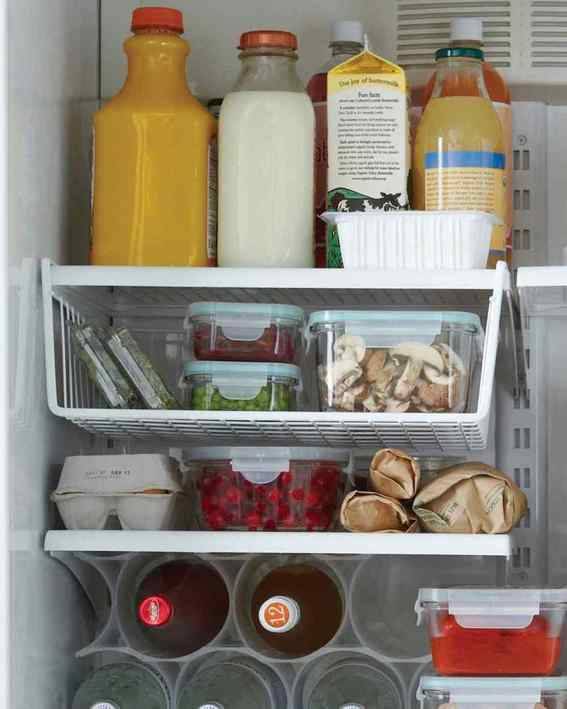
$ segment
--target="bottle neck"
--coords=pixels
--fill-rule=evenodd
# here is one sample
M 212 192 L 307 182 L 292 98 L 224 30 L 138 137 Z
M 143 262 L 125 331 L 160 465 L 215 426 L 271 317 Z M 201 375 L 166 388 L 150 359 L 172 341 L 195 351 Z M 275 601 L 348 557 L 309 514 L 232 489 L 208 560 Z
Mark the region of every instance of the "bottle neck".
M 482 71 L 483 64 L 481 60 L 467 57 L 451 57 L 437 60 L 435 84 L 431 98 L 456 97 L 476 97 L 489 98 Z
M 189 45 L 176 33 L 165 31 L 137 32 L 125 42 L 124 49 L 128 59 L 128 76 L 123 89 L 125 93 L 133 92 L 151 98 L 164 98 L 177 96 L 190 93 L 187 82 L 186 67 L 186 59 L 189 54 Z
M 285 91 L 303 93 L 304 89 L 296 71 L 297 54 L 293 51 L 261 48 L 241 52 L 240 56 L 241 62 L 241 71 L 233 91 Z
M 334 56 L 339 55 L 343 55 L 354 56 L 360 53 L 363 49 L 363 45 L 356 42 L 333 42 L 330 44 L 332 55 Z

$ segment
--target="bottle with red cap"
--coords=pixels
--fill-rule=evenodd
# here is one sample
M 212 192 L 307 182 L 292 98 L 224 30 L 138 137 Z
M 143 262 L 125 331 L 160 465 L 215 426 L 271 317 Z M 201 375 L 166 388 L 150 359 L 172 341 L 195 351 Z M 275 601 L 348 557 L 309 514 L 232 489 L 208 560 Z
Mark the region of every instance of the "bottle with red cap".
M 260 267 L 313 267 L 313 169 L 314 113 L 312 105 L 297 74 L 297 39 L 292 33 L 280 30 L 259 30 L 245 33 L 240 38 L 241 73 L 234 88 L 224 99 L 220 113 L 219 150 L 219 265 L 231 267 L 253 266 Z
M 128 59 L 128 74 L 122 89 L 96 113 L 94 120 L 94 150 L 91 263 L 95 265 L 173 266 L 208 266 L 216 264 L 216 120 L 192 95 L 187 84 L 186 59 L 190 51 L 188 43 L 181 37 L 184 31 L 181 11 L 163 7 L 142 7 L 133 11 L 132 35 L 123 46 Z
M 219 573 L 210 565 L 200 561 L 179 560 L 165 563 L 152 570 L 141 582 L 136 593 L 135 610 L 139 626 L 152 655 L 156 657 L 179 657 L 195 651 L 211 642 L 223 629 L 229 610 L 229 595 L 225 584 Z

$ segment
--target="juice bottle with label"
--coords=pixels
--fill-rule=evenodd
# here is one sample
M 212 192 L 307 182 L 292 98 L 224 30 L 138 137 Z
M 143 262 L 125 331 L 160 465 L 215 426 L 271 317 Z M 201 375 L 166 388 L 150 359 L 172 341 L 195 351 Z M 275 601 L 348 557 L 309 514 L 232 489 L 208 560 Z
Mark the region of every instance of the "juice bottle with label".
M 437 69 L 434 89 L 419 124 L 415 138 L 413 169 L 413 194 L 414 208 L 420 210 L 469 210 L 489 212 L 504 220 L 506 211 L 506 158 L 501 124 L 487 92 L 482 72 L 483 52 L 479 48 L 442 48 L 436 53 Z M 494 267 L 497 260 L 504 259 L 506 254 L 505 227 L 503 223 L 493 228 L 489 266 Z
M 341 625 L 343 616 L 343 603 L 340 591 L 333 579 L 322 570 L 314 566 L 298 563 L 274 568 L 259 582 L 252 595 L 251 616 L 258 634 L 268 645 L 283 655 L 290 658 L 305 656 L 321 648 L 331 641 Z
M 509 88 L 500 73 L 488 62 L 484 61 L 482 66 L 483 76 L 487 91 L 502 125 L 504 148 L 506 156 L 506 214 L 505 218 L 506 238 L 506 260 L 511 266 L 512 258 L 513 193 L 512 180 L 512 125 L 511 100 Z M 481 18 L 458 17 L 451 20 L 451 32 L 449 46 L 454 48 L 463 47 L 483 48 L 483 27 Z M 425 87 L 421 87 L 422 95 L 422 107 L 426 106 L 430 99 L 435 85 L 435 72 L 430 78 Z
M 314 229 L 315 267 L 326 267 L 326 253 L 327 225 L 318 217 L 326 210 L 328 156 L 327 143 L 327 75 L 328 71 L 361 52 L 364 45 L 364 31 L 361 22 L 348 20 L 333 23 L 331 30 L 331 38 L 330 45 L 332 57 L 317 73 L 312 76 L 307 86 L 307 91 L 313 103 L 315 114 L 315 213 Z
M 183 18 L 179 11 L 167 8 L 144 7 L 134 10 L 132 22 L 133 35 L 123 45 L 128 58 L 128 76 L 120 92 L 94 116 L 93 214 L 92 219 L 91 263 L 95 265 L 175 266 L 206 266 L 216 264 L 216 120 L 192 95 L 188 87 L 185 67 L 190 45 L 179 36 L 183 33 Z

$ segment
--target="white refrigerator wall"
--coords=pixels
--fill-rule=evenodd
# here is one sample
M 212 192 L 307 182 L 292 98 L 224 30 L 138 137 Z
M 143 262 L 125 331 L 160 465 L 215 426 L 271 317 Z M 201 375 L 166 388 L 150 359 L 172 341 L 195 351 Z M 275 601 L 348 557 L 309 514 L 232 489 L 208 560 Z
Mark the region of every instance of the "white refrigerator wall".
M 89 641 L 92 614 L 82 592 L 66 568 L 42 552 L 43 534 L 55 518 L 48 499 L 64 454 L 89 444 L 88 438 L 49 415 L 46 404 L 38 259 L 47 255 L 62 262 L 85 257 L 88 238 L 89 190 L 88 147 L 89 118 L 97 99 L 98 38 L 98 6 L 94 0 L 8 0 L 7 5 L 8 111 L 8 190 L 9 380 L 9 460 L 2 474 L 9 488 L 10 564 L 11 621 L 9 646 L 10 670 L 0 668 L 1 677 L 10 677 L 11 707 L 66 708 L 79 679 L 81 664 L 72 660 L 74 652 Z

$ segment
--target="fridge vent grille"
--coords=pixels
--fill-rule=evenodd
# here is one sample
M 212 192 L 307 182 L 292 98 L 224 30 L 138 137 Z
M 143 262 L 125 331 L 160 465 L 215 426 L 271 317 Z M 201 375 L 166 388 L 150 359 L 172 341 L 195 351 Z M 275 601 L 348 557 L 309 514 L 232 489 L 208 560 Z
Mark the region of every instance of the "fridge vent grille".
M 411 2 L 400 0 L 398 4 L 397 23 L 397 62 L 408 69 L 424 69 L 434 65 L 434 51 L 448 42 L 451 18 L 458 16 L 482 17 L 484 21 L 484 36 L 486 57 L 496 67 L 510 67 L 512 39 L 511 7 L 512 3 L 508 1 L 473 2 L 465 0 L 459 0 L 451 2 L 438 2 L 431 0 L 419 0 Z
M 565 2 L 542 0 L 533 0 L 531 4 L 530 31 L 531 64 L 532 68 L 552 68 L 567 67 L 567 6 Z

